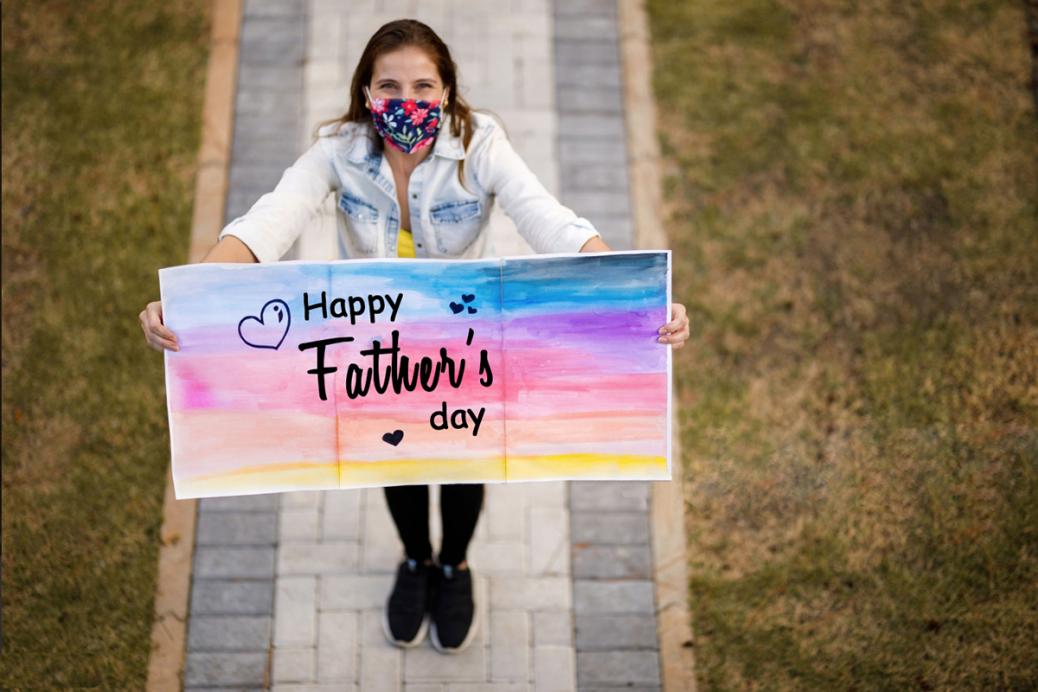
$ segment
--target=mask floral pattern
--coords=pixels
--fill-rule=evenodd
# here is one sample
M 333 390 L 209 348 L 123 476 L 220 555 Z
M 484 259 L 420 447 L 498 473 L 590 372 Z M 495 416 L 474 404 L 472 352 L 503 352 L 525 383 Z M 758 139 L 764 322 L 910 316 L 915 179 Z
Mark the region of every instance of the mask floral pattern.
M 392 99 L 372 98 L 370 92 L 364 88 L 371 104 L 371 111 L 374 127 L 386 142 L 405 153 L 412 153 L 432 144 L 440 128 L 442 98 L 432 101 L 396 98 Z

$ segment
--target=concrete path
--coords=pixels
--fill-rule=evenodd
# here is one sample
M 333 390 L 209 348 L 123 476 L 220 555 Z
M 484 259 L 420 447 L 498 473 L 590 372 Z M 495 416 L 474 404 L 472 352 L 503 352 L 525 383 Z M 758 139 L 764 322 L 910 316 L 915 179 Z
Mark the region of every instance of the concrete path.
M 427 644 L 404 652 L 386 644 L 379 622 L 402 549 L 380 489 L 301 493 L 201 500 L 199 505 L 185 676 L 186 689 L 365 690 L 486 690 L 659 689 L 660 674 L 653 585 L 648 483 L 571 482 L 488 485 L 485 507 L 469 552 L 480 610 L 480 637 L 462 654 L 444 657 Z M 368 37 L 386 20 L 413 16 L 431 25 L 450 46 L 460 70 L 461 92 L 474 107 L 491 109 L 503 119 L 517 151 L 559 200 L 593 221 L 614 249 L 630 249 L 632 241 L 615 2 L 599 0 L 359 1 L 298 0 L 294 2 L 247 0 L 243 19 L 227 220 L 239 215 L 276 183 L 282 172 L 310 141 L 314 124 L 344 111 L 346 86 Z M 499 208 L 492 215 L 492 254 L 523 254 L 531 251 Z M 290 257 L 325 258 L 334 252 L 331 229 L 318 225 L 294 247 Z M 438 488 L 431 494 L 433 545 L 439 544 Z M 333 224 L 334 202 L 330 197 L 321 224 Z

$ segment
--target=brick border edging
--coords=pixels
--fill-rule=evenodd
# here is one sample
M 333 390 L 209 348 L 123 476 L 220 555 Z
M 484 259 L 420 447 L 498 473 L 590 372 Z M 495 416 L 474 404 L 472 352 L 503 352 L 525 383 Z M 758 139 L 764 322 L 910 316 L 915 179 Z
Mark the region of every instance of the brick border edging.
M 681 463 L 678 407 L 675 400 L 672 404 L 672 482 L 652 482 L 651 517 L 653 558 L 657 613 L 657 629 L 663 690 L 696 690 L 686 563 L 683 467 Z M 655 103 L 652 87 L 652 58 L 649 26 L 644 0 L 617 0 L 619 25 L 624 106 L 627 117 L 628 173 L 630 182 L 636 247 L 646 249 L 668 248 L 669 244 L 660 214 L 662 195 Z
M 215 241 L 222 225 L 228 178 L 229 153 L 233 128 L 233 113 L 239 37 L 243 0 L 212 0 L 210 45 L 202 119 L 202 138 L 198 156 L 192 225 L 189 252 L 189 263 L 198 262 Z M 182 682 L 186 645 L 186 634 L 197 505 L 197 500 L 176 500 L 170 467 L 167 476 L 160 541 L 157 579 L 146 689 L 150 691 L 181 690 Z

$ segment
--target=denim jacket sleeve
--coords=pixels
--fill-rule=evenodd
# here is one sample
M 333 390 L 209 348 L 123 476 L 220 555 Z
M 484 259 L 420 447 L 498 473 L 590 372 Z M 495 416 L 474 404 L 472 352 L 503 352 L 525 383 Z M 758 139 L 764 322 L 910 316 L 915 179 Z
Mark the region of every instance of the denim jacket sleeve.
M 476 182 L 488 192 L 496 195 L 504 211 L 515 223 L 518 231 L 537 253 L 555 253 L 578 252 L 586 241 L 600 234 L 590 221 L 560 203 L 543 185 L 514 149 L 500 126 L 491 120 L 490 133 L 481 140 L 467 157 L 473 164 Z
M 274 190 L 261 196 L 248 212 L 230 222 L 219 234 L 220 239 L 227 235 L 234 235 L 247 245 L 260 262 L 278 261 L 289 249 L 306 226 L 314 221 L 320 207 L 336 184 L 335 173 L 323 140 L 319 139 L 285 171 Z

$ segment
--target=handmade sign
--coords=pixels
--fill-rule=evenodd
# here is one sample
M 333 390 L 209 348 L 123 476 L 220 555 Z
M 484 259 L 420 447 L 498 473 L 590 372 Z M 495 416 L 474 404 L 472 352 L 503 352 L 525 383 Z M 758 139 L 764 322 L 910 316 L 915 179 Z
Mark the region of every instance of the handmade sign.
M 181 350 L 164 354 L 176 498 L 441 482 L 497 482 L 560 479 L 670 479 L 670 348 L 655 339 L 669 317 L 670 252 L 613 252 L 443 261 L 410 259 L 186 265 L 159 270 L 165 324 L 177 335 Z

